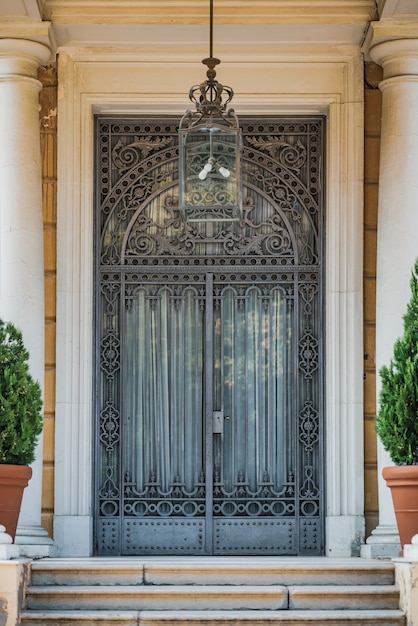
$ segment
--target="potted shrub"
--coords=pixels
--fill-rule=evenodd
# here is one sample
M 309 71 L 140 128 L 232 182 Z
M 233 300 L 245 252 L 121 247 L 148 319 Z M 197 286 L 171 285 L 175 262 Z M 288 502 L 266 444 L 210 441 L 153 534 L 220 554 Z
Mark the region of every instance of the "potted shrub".
M 11 323 L 0 320 L 0 523 L 6 527 L 6 531 L 14 540 L 23 492 L 32 474 L 32 469 L 28 466 L 34 461 L 36 444 L 43 425 L 42 404 L 42 394 L 40 386 L 31 376 L 28 362 L 29 354 L 24 346 L 21 332 Z
M 404 333 L 395 343 L 393 355 L 389 365 L 380 369 L 381 385 L 379 409 L 376 422 L 377 434 L 395 466 L 383 468 L 383 476 L 391 490 L 400 538 L 402 546 L 411 543 L 412 536 L 418 533 L 418 259 L 415 263 L 410 282 L 411 296 L 404 318 Z

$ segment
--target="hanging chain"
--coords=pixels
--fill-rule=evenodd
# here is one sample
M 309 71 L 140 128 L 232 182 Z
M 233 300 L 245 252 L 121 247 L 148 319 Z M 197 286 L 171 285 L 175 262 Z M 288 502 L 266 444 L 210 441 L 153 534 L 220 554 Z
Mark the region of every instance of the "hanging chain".
M 210 0 L 210 42 L 209 57 L 213 59 L 213 0 Z

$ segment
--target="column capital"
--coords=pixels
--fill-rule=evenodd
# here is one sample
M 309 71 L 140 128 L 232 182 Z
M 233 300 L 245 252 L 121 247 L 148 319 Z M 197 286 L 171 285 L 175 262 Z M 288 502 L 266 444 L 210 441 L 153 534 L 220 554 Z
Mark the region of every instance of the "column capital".
M 418 76 L 418 39 L 401 38 L 403 39 L 392 39 L 380 42 L 370 48 L 370 54 L 371 59 L 378 64 L 383 67 L 384 79 L 399 77 Z
M 0 79 L 15 76 L 23 76 L 37 79 L 37 71 L 39 66 L 47 62 L 51 56 L 50 48 L 42 43 L 28 39 L 12 38 L 0 38 Z

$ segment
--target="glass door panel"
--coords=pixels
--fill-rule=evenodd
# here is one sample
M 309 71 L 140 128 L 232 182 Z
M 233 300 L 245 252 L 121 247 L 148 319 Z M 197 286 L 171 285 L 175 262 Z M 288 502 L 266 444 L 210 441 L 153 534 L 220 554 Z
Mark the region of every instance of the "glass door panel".
M 124 393 L 124 412 L 126 416 L 124 454 L 126 468 L 124 509 L 126 532 L 143 543 L 142 550 L 156 552 L 170 550 L 174 553 L 182 548 L 183 534 L 178 546 L 176 540 L 176 525 L 189 518 L 205 517 L 203 400 L 203 348 L 204 314 L 200 293 L 194 286 L 178 287 L 142 285 L 136 292 L 126 313 L 126 357 Z M 165 519 L 165 534 L 158 544 L 154 545 L 155 530 Z M 139 516 L 144 519 L 137 536 L 134 516 Z M 154 518 L 154 525 L 148 523 Z
M 282 290 L 270 285 L 234 286 L 219 287 L 215 301 L 214 326 L 215 350 L 214 354 L 215 406 L 223 412 L 223 431 L 214 435 L 214 514 L 218 519 L 216 525 L 216 550 L 223 553 L 234 553 L 245 547 L 245 551 L 261 553 L 272 547 L 272 533 L 282 540 L 278 524 L 273 523 L 275 514 L 294 513 L 293 495 L 292 476 L 288 476 L 288 468 L 293 466 L 291 441 L 292 437 L 291 414 L 292 348 L 292 335 L 290 311 Z M 267 524 L 271 532 L 260 533 L 260 529 Z

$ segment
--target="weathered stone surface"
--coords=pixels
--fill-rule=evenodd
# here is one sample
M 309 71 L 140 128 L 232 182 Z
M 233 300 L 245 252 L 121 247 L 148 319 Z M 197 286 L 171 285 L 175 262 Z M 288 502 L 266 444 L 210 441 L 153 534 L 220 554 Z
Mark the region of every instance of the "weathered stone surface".
M 27 593 L 27 609 L 23 614 L 22 626 L 87 626 L 117 624 L 124 626 L 226 626 L 230 624 L 252 626 L 275 624 L 298 626 L 309 624 L 328 626 L 405 626 L 405 614 L 399 608 L 399 590 L 394 584 L 394 565 L 389 562 L 366 561 L 361 559 L 225 557 L 207 558 L 147 558 L 134 557 L 122 559 L 50 559 L 32 563 L 32 584 Z
M 0 561 L 0 626 L 16 626 L 20 624 L 20 614 L 23 604 L 30 573 L 30 561 L 19 559 L 14 560 Z

